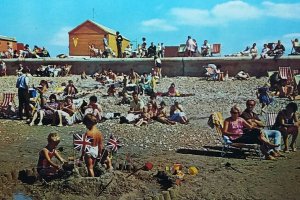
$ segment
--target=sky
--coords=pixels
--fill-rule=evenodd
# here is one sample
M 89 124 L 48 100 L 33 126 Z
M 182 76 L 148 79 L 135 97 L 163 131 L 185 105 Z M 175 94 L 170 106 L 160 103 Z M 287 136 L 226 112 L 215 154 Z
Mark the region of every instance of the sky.
M 241 0 L 130 0 L 47 0 L 43 1 L 37 0 L 0 0 L 0 35 L 16 38 L 18 42 L 29 44 L 32 49 L 34 45 L 47 47 L 52 57 L 62 53 L 69 55 L 68 32 L 80 24 L 89 19 L 120 32 L 124 37 L 129 38 L 134 46 L 142 41 L 142 37 L 147 37 L 147 43 L 154 42 L 154 44 L 163 42 L 167 46 L 177 46 L 185 43 L 188 35 L 197 40 L 199 47 L 206 38 L 210 44 L 221 43 L 221 55 L 236 53 L 242 50 L 256 42 L 260 51 L 264 43 L 282 41 L 286 48 L 286 54 L 291 52 L 291 39 L 300 38 L 300 1 L 292 0 L 275 0 L 265 1 L 253 0 L 249 1 Z

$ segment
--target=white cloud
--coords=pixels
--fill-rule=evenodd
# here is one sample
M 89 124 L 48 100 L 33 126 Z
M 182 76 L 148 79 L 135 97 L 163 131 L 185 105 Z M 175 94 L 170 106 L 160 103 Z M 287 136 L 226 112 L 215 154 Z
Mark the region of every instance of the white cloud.
M 217 20 L 220 21 L 225 20 L 223 21 L 236 20 L 241 20 L 254 19 L 260 17 L 261 13 L 261 11 L 257 8 L 246 3 L 242 1 L 230 1 L 225 3 L 219 4 L 217 4 L 211 11 L 212 16 Z
M 52 39 L 50 40 L 50 44 L 56 46 L 68 46 L 69 44 L 69 39 L 68 32 L 74 28 L 71 27 L 63 27 L 54 34 Z
M 282 37 L 284 38 L 291 39 L 300 38 L 300 33 L 288 33 L 290 34 L 286 34 Z
M 276 17 L 274 18 L 292 19 L 300 19 L 299 10 L 300 12 L 300 3 L 288 4 L 278 3 L 280 4 L 277 4 L 272 2 L 266 1 L 261 4 L 264 6 L 264 12 L 267 16 Z
M 141 24 L 143 28 L 144 29 L 148 31 L 174 31 L 178 29 L 174 26 L 170 24 L 168 24 L 166 20 L 160 19 L 154 18 L 156 19 L 145 20 L 147 21 L 142 21 Z
M 174 17 L 172 19 L 175 23 L 193 26 L 216 26 L 225 25 L 231 22 L 237 21 L 248 20 L 260 19 L 265 17 L 269 17 L 285 19 L 300 19 L 299 11 L 300 9 L 300 3 L 290 4 L 279 4 L 266 1 L 257 6 L 250 5 L 250 4 L 244 1 L 238 0 L 232 1 L 234 0 L 223 3 L 217 4 L 210 10 L 191 8 L 172 8 L 170 11 L 170 15 Z

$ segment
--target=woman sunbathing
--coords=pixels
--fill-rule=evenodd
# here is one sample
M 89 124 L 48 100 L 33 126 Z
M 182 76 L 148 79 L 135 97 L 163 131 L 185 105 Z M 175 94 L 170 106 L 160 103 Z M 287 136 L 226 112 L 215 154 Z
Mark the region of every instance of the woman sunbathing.
M 242 118 L 238 116 L 240 116 L 240 108 L 236 106 L 233 106 L 230 111 L 231 115 L 232 116 L 224 120 L 224 126 L 222 130 L 223 135 L 224 135 L 228 136 L 230 140 L 234 143 L 258 144 L 260 144 L 262 153 L 264 154 L 266 159 L 270 160 L 274 160 L 275 158 L 268 154 L 269 150 L 279 146 L 277 145 L 271 144 L 265 137 L 263 132 L 260 129 L 254 128 L 246 121 Z

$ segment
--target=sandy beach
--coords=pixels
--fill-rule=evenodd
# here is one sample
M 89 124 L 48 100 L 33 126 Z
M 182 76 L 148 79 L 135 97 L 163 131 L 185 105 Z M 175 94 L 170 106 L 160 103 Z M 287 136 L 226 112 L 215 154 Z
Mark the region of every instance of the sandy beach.
M 180 163 L 183 167 L 184 179 L 176 189 L 176 198 L 193 200 L 202 199 L 298 199 L 300 194 L 299 189 L 300 152 L 285 153 L 285 157 L 272 161 L 261 160 L 257 157 L 251 156 L 246 157 L 231 153 L 226 157 L 220 157 L 221 141 L 219 135 L 207 125 L 208 116 L 213 112 L 218 111 L 222 112 L 224 117 L 228 117 L 230 109 L 235 103 L 245 110 L 245 100 L 250 99 L 256 99 L 255 93 L 256 88 L 268 81 L 266 77 L 244 81 L 237 80 L 220 82 L 207 81 L 203 78 L 195 77 L 164 77 L 157 87 L 157 91 L 166 92 L 170 84 L 174 82 L 181 93 L 192 93 L 196 95 L 185 97 L 159 97 L 158 102 L 164 100 L 169 107 L 176 99 L 182 105 L 189 119 L 189 124 L 185 125 L 177 124 L 172 126 L 155 122 L 146 126 L 136 127 L 131 124 L 119 124 L 119 119 L 107 120 L 97 125 L 107 141 L 111 133 L 119 137 L 124 145 L 113 158 L 114 166 L 125 163 L 126 157 L 130 157 L 131 162 L 137 169 L 147 162 L 153 163 L 153 169 L 149 171 L 142 170 L 127 178 L 130 169 L 116 169 L 110 173 L 105 173 L 101 178 L 90 180 L 86 178 L 61 180 L 55 181 L 45 184 L 38 182 L 31 184 L 23 183 L 15 177 L 10 175 L 23 170 L 28 170 L 36 167 L 39 152 L 46 144 L 47 135 L 51 132 L 58 132 L 62 137 L 60 145 L 65 149 L 62 153 L 63 157 L 67 158 L 73 155 L 72 134 L 76 132 L 84 133 L 86 129 L 82 124 L 62 127 L 48 126 L 30 126 L 23 121 L 6 119 L 0 119 L 0 194 L 8 199 L 19 193 L 23 194 L 34 199 L 83 199 L 88 198 L 107 199 L 132 199 L 157 197 L 169 188 L 175 186 L 175 175 L 169 174 L 170 182 L 166 183 L 157 178 L 158 171 L 164 171 L 175 163 Z M 117 97 L 103 97 L 107 90 L 92 79 L 82 80 L 76 75 L 71 76 L 51 78 L 32 77 L 32 84 L 37 85 L 41 79 L 51 80 L 53 83 L 49 90 L 71 79 L 81 92 L 88 92 L 82 97 L 87 101 L 89 96 L 95 94 L 98 98 L 104 112 L 119 112 L 125 115 L 129 109 L 128 105 L 115 105 L 121 100 Z M 16 76 L 0 77 L 0 93 L 11 91 L 17 92 L 15 86 Z M 268 107 L 268 111 L 278 111 L 288 103 L 288 99 L 280 99 L 276 98 L 274 103 Z M 188 168 L 193 166 L 198 169 L 199 173 L 193 176 L 188 174 Z M 102 186 L 106 184 L 112 179 L 111 184 L 102 192 Z M 141 96 L 145 102 L 149 101 L 149 96 Z M 258 103 L 255 112 L 259 112 L 260 105 Z M 300 142 L 298 137 L 297 145 L 299 149 Z M 266 116 L 260 116 L 263 120 Z

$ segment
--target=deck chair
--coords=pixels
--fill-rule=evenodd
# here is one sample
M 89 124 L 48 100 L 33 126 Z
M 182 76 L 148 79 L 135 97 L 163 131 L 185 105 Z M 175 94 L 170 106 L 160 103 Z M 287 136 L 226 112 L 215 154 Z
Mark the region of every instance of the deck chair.
M 276 118 L 278 114 L 278 112 L 268 112 L 270 113 L 266 113 L 266 125 L 265 125 L 269 130 L 272 129 L 273 125 L 275 124 Z
M 186 44 L 180 44 L 178 48 L 178 53 L 177 51 L 178 57 L 184 57 L 185 56 L 186 48 Z
M 279 74 L 281 79 L 285 79 L 287 80 L 287 84 L 289 85 L 292 85 L 293 83 L 293 73 L 290 67 L 279 67 Z
M 266 113 L 266 128 L 270 130 L 271 130 L 273 126 L 275 123 L 278 113 L 279 112 L 268 112 L 270 113 Z M 290 140 L 292 136 L 293 135 L 289 135 L 288 138 Z M 267 136 L 266 137 L 269 139 Z
M 16 105 L 14 100 L 16 95 L 16 93 L 3 93 L 3 97 L 2 101 L 0 105 L 0 113 L 1 117 L 10 117 L 11 112 L 13 112 L 13 109 L 16 109 Z
M 254 150 L 255 154 L 260 158 L 258 159 L 262 159 L 263 156 L 260 149 L 260 145 L 256 144 L 235 143 L 232 142 L 229 137 L 222 134 L 222 129 L 224 124 L 224 120 L 221 112 L 215 112 L 210 116 L 208 121 L 208 125 L 216 130 L 217 134 L 221 136 L 222 137 L 221 141 L 223 146 L 222 145 L 222 149 L 221 156 L 224 157 L 232 147 L 241 151 L 242 151 L 245 149 L 251 153 L 251 155 L 253 155 L 253 151 L 250 150 Z
M 219 54 L 220 57 L 221 55 L 221 44 L 212 44 L 211 55 L 212 57 L 213 55 L 214 54 Z

